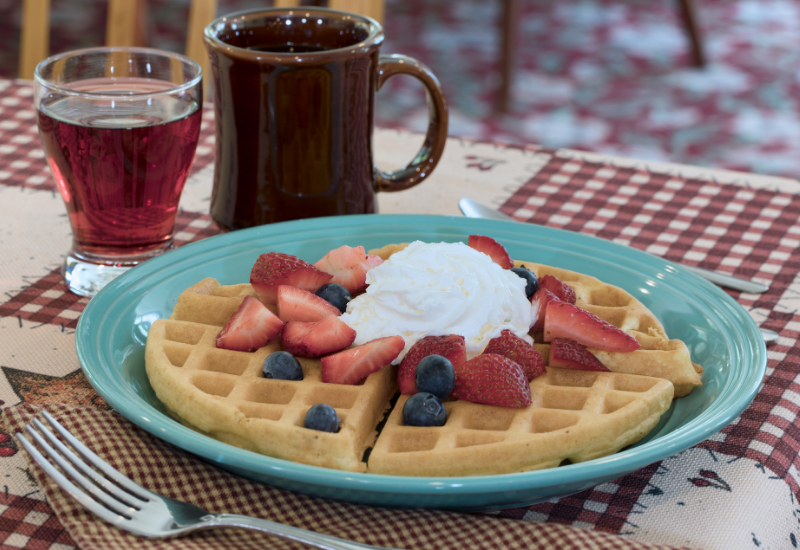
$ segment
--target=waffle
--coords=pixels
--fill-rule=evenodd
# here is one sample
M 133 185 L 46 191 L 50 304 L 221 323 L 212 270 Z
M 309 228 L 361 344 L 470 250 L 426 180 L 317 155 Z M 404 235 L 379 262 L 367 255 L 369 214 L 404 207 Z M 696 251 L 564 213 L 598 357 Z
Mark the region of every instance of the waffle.
M 319 360 L 299 358 L 305 375 L 302 381 L 263 379 L 262 364 L 267 355 L 282 348 L 277 340 L 253 353 L 217 349 L 215 342 L 220 329 L 246 296 L 256 294 L 249 284 L 222 286 L 214 279 L 205 279 L 181 294 L 170 318 L 154 321 L 148 335 L 145 354 L 146 370 L 155 393 L 170 413 L 183 423 L 215 439 L 262 454 L 311 465 L 350 471 L 364 471 L 363 454 L 373 443 L 377 434 L 375 428 L 384 415 L 396 387 L 396 371 L 385 368 L 367 377 L 362 384 L 351 386 L 322 383 Z M 303 428 L 303 419 L 309 407 L 319 402 L 333 406 L 342 421 L 339 433 L 333 434 Z
M 580 462 L 612 454 L 639 440 L 651 431 L 672 402 L 673 386 L 668 381 L 651 377 L 615 373 L 580 371 L 547 367 L 547 373 L 531 381 L 532 405 L 522 410 L 483 405 L 462 401 L 446 401 L 447 421 L 443 427 L 416 427 L 402 425 L 402 408 L 408 396 L 401 396 L 389 417 L 369 458 L 368 472 L 373 473 L 411 476 L 467 476 L 509 473 L 555 467 L 565 461 Z
M 669 406 L 674 393 L 671 381 L 652 377 L 663 373 L 654 367 L 667 364 L 680 355 L 668 340 L 657 318 L 626 292 L 588 276 L 526 262 L 538 274 L 552 273 L 572 285 L 578 295 L 578 304 L 638 337 L 643 349 L 626 355 L 612 370 L 627 370 L 623 372 L 600 373 L 547 367 L 547 373 L 531 382 L 533 405 L 524 409 L 511 409 L 453 400 L 445 402 L 449 419 L 444 427 L 432 428 L 402 426 L 402 407 L 407 397 L 401 395 L 378 435 L 376 428 L 387 412 L 396 390 L 396 368 L 385 367 L 354 386 L 322 383 L 320 360 L 299 358 L 304 372 L 303 381 L 265 380 L 260 371 L 267 355 L 282 348 L 278 339 L 253 353 L 216 349 L 217 334 L 246 296 L 256 296 L 250 284 L 222 286 L 214 279 L 205 279 L 181 293 L 170 318 L 155 321 L 150 329 L 145 350 L 146 371 L 157 396 L 172 415 L 186 425 L 220 441 L 263 454 L 305 464 L 350 471 L 416 476 L 444 476 L 498 474 L 558 466 L 565 460 L 577 462 L 605 456 L 639 440 L 652 429 Z M 340 431 L 334 434 L 305 429 L 302 421 L 308 409 L 317 402 L 332 405 L 342 420 Z M 393 245 L 370 253 L 387 257 L 404 245 Z M 657 351 L 663 359 L 631 361 L 631 356 L 651 357 Z M 631 374 L 631 363 L 648 364 L 639 374 Z M 547 344 L 536 343 L 537 347 L 547 356 Z M 700 380 L 693 366 L 696 382 L 687 383 L 689 390 Z M 364 461 L 365 451 L 371 447 L 368 464 Z
M 577 298 L 576 305 L 587 310 L 633 336 L 641 345 L 640 349 L 633 352 L 620 353 L 589 349 L 612 372 L 652 376 L 668 380 L 675 385 L 675 397 L 687 396 L 694 387 L 701 384 L 702 367 L 692 362 L 688 348 L 681 340 L 668 338 L 662 324 L 646 307 L 623 289 L 603 282 L 594 277 L 567 270 L 526 261 L 515 261 L 516 266 L 524 265 L 539 277 L 549 274 L 568 284 L 575 290 Z M 394 253 L 404 248 L 407 244 L 393 244 L 368 252 L 387 259 Z M 534 344 L 547 362 L 549 353 L 549 344 L 539 342 Z

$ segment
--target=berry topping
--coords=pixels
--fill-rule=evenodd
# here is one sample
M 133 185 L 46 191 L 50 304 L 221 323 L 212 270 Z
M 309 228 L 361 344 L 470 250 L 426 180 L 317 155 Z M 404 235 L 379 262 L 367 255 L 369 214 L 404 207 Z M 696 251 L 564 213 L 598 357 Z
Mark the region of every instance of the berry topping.
M 572 304 L 576 304 L 576 295 L 574 289 L 567 284 L 561 281 L 556 277 L 552 275 L 545 275 L 539 279 L 539 288 L 543 288 L 552 292 L 560 301 Z
M 610 369 L 606 367 L 583 345 L 573 340 L 566 338 L 555 338 L 552 342 L 550 348 L 548 361 L 550 366 L 553 367 L 582 370 L 601 371 L 610 372 Z
M 424 357 L 435 354 L 448 359 L 456 372 L 466 361 L 466 352 L 465 337 L 458 335 L 445 335 L 443 336 L 427 336 L 417 341 L 408 351 L 402 361 L 398 370 L 398 383 L 400 392 L 408 396 L 417 393 L 415 377 L 417 366 Z
M 447 412 L 440 399 L 436 396 L 429 393 L 421 392 L 410 397 L 404 405 L 402 413 L 403 420 L 403 424 L 407 426 L 423 426 L 427 427 L 434 426 L 443 426 L 447 418 Z
M 340 316 L 341 312 L 329 302 L 310 292 L 296 287 L 285 285 L 279 285 L 277 293 L 277 301 L 278 317 L 285 322 L 295 321 L 308 322 L 314 322 L 319 321 L 329 316 Z
M 452 363 L 446 358 L 440 355 L 435 354 L 424 357 L 418 364 L 416 369 L 415 380 L 417 391 L 434 395 L 440 399 L 444 399 L 448 397 L 452 391 L 455 385 L 455 373 Z
M 532 314 L 531 321 L 532 322 L 531 331 L 538 332 L 544 329 L 545 312 L 548 304 L 552 301 L 560 301 L 552 292 L 541 287 L 534 295 L 531 301 Z
M 523 408 L 529 406 L 532 401 L 530 387 L 521 366 L 508 358 L 494 354 L 481 354 L 466 362 L 456 373 L 456 383 L 452 396 L 463 400 L 491 405 L 513 408 Z
M 489 256 L 496 263 L 504 269 L 509 269 L 513 267 L 513 261 L 504 246 L 491 237 L 479 235 L 470 235 L 468 238 L 468 246 Z
M 525 286 L 526 297 L 530 300 L 539 288 L 539 283 L 536 275 L 523 265 L 520 267 L 512 267 L 510 270 L 526 281 L 526 288 Z
M 328 302 L 340 310 L 341 313 L 345 313 L 347 305 L 352 298 L 350 292 L 342 285 L 335 283 L 327 283 L 320 287 L 315 294 Z
M 366 254 L 363 245 L 354 248 L 344 245 L 329 252 L 313 266 L 332 275 L 331 282 L 343 285 L 351 295 L 364 291 L 367 287 L 366 274 L 368 270 L 381 264 L 383 260 L 378 256 Z
M 264 346 L 284 329 L 284 323 L 256 298 L 251 296 L 247 296 L 218 334 L 216 341 L 217 348 L 239 351 L 252 351 Z
M 501 331 L 501 335 L 491 340 L 482 353 L 489 354 L 495 354 L 507 357 L 521 366 L 528 381 L 529 381 L 545 373 L 545 364 L 540 352 L 536 350 L 533 346 L 507 329 Z
M 284 349 L 294 355 L 302 357 L 317 357 L 342 350 L 350 346 L 356 338 L 356 332 L 336 316 L 329 316 L 320 321 L 312 322 L 291 321 L 285 325 L 282 337 Z
M 250 282 L 259 297 L 268 303 L 273 304 L 277 303 L 277 293 L 279 285 L 289 285 L 313 292 L 323 284 L 331 281 L 331 275 L 294 256 L 276 252 L 270 252 L 259 256 L 251 271 Z
M 638 350 L 640 345 L 636 339 L 620 329 L 591 313 L 574 305 L 562 302 L 549 302 L 545 313 L 544 340 L 549 342 L 556 338 L 570 338 L 590 348 L 595 348 L 611 352 L 628 352 Z
M 308 429 L 333 433 L 339 432 L 339 424 L 341 421 L 336 412 L 330 405 L 324 404 L 314 404 L 307 412 L 304 418 L 304 427 Z
M 403 338 L 399 336 L 390 336 L 376 339 L 359 346 L 345 350 L 335 354 L 321 358 L 323 382 L 354 385 L 364 378 L 395 360 L 405 346 Z
M 303 380 L 304 376 L 302 368 L 298 360 L 291 354 L 285 351 L 278 351 L 270 354 L 264 361 L 262 369 L 264 378 L 268 379 L 289 380 L 297 381 Z

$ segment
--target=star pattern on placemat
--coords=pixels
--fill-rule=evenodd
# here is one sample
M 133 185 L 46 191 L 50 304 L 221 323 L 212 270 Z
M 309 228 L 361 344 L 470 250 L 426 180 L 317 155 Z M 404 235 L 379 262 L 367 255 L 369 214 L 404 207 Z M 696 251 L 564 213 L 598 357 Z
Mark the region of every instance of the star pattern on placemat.
M 105 401 L 101 398 L 90 384 L 81 370 L 76 370 L 64 376 L 55 376 L 20 370 L 5 366 L 0 366 L 1 371 L 10 384 L 15 394 L 19 397 L 21 402 L 43 405 L 49 403 L 68 403 L 74 406 L 92 406 L 103 409 L 110 409 Z

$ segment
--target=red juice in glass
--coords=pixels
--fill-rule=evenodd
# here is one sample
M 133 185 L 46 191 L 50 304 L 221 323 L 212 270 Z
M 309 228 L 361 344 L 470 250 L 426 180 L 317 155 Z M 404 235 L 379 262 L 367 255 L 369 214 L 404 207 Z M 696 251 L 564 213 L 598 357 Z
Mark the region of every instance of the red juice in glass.
M 85 97 L 78 104 L 72 96 L 55 97 L 40 105 L 37 114 L 41 141 L 52 172 L 65 202 L 73 232 L 73 253 L 88 258 L 135 257 L 170 246 L 180 196 L 193 159 L 199 135 L 202 114 L 197 101 L 170 95 L 150 99 L 144 110 L 140 102 L 125 102 L 126 94 L 153 92 L 172 87 L 173 83 L 141 78 L 94 78 L 72 85 L 73 90 L 101 93 L 105 96 L 87 109 Z M 120 94 L 120 101 L 106 98 Z

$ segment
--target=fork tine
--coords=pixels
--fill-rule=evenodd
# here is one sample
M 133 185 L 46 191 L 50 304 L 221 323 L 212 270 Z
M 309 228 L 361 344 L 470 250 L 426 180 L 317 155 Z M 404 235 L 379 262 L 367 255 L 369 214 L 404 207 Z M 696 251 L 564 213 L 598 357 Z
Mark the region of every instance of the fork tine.
M 136 509 L 132 507 L 127 503 L 115 499 L 78 471 L 63 457 L 44 440 L 40 434 L 35 431 L 31 425 L 26 425 L 25 428 L 28 433 L 47 457 L 58 465 L 70 479 L 93 497 L 93 498 L 113 511 L 127 518 L 131 518 Z
M 55 447 L 61 455 L 72 463 L 82 473 L 93 481 L 97 485 L 117 499 L 127 505 L 136 509 L 140 509 L 144 503 L 134 495 L 120 489 L 106 478 L 99 474 L 79 458 L 67 447 L 59 440 L 55 436 L 52 432 L 37 419 L 33 418 L 33 422 L 39 430 L 49 442 L 51 446 Z
M 16 438 L 39 466 L 64 490 L 88 510 L 111 524 L 118 524 L 120 520 L 120 514 L 116 513 L 100 504 L 68 479 L 50 463 L 22 433 L 16 432 Z
M 65 440 L 87 461 L 100 471 L 107 477 L 115 482 L 121 487 L 135 496 L 145 501 L 151 500 L 150 491 L 134 482 L 122 474 L 111 466 L 83 444 L 69 432 L 54 418 L 46 410 L 42 410 L 43 415 L 51 426 L 56 430 L 61 437 Z

